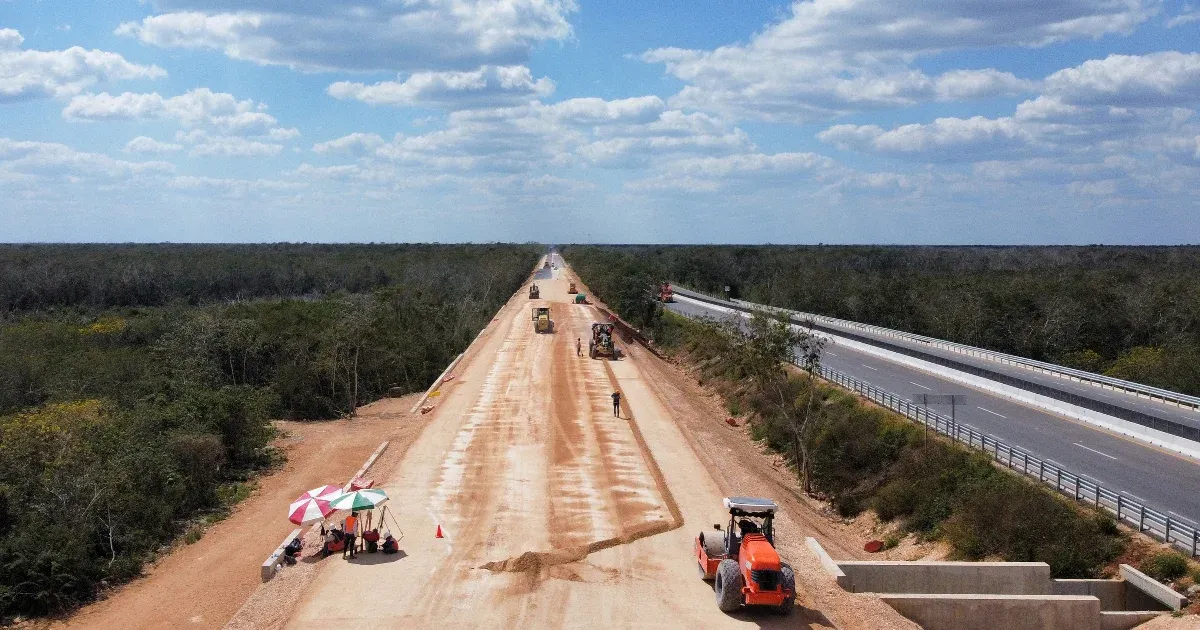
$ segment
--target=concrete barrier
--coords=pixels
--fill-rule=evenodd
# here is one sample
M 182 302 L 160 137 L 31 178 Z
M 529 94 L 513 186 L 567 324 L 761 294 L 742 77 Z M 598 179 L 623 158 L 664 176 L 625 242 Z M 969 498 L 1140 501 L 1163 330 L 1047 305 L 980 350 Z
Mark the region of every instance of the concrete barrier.
M 816 555 L 822 566 L 835 580 L 840 588 L 850 591 L 850 582 L 847 576 L 841 569 L 837 563 L 832 559 L 816 539 L 812 537 L 806 537 L 806 546 Z
M 880 599 L 927 630 L 1095 630 L 1101 626 L 1101 614 L 1099 600 L 1093 596 L 942 594 L 881 594 Z
M 1127 591 L 1126 608 L 1133 610 L 1140 608 L 1154 610 L 1149 604 L 1156 603 L 1163 605 L 1174 611 L 1178 611 L 1189 602 L 1187 598 L 1129 565 L 1121 564 L 1118 569 L 1121 576 L 1130 586 L 1136 587 Z M 1138 594 L 1144 595 L 1150 601 L 1139 601 Z
M 284 548 L 295 538 L 300 535 L 302 528 L 295 528 L 281 543 L 269 557 L 262 563 L 260 571 L 260 576 L 263 582 L 269 581 L 280 567 L 284 561 Z
M 836 564 L 847 577 L 850 584 L 849 590 L 853 592 L 927 594 L 958 594 L 1051 595 L 1051 578 L 1049 565 L 1041 562 L 964 562 L 920 561 L 840 561 Z
M 465 354 L 464 352 L 458 355 L 444 370 L 431 385 L 423 395 L 410 410 L 410 414 L 415 413 L 429 397 L 443 382 L 445 378 L 449 373 L 461 360 Z

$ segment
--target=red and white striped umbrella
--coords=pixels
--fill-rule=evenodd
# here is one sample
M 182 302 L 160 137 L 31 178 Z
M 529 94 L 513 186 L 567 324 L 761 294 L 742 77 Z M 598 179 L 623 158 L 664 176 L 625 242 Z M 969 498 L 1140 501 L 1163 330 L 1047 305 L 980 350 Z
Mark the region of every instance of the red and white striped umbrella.
M 304 493 L 289 506 L 289 520 L 295 524 L 302 525 L 322 520 L 336 510 L 329 505 L 330 501 L 344 494 L 339 486 L 328 485 L 310 490 Z

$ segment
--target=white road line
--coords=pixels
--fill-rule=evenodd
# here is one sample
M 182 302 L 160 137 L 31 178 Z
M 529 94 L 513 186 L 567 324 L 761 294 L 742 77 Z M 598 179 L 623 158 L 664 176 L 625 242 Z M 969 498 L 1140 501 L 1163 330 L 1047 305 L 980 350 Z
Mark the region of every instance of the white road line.
M 1008 417 L 998 413 L 985 408 L 979 407 L 977 405 L 977 408 L 983 411 L 996 416 L 1007 419 L 1007 418 Z
M 1123 494 L 1131 498 L 1135 499 L 1144 503 L 1146 502 L 1146 500 L 1138 496 L 1128 492 L 1123 492 Z
M 826 351 L 825 354 L 831 356 L 837 357 L 838 355 L 834 353 Z
M 1113 460 L 1117 460 L 1118 458 L 1079 443 L 1073 443 L 1074 445 L 1084 449 L 1096 453 Z
M 1188 522 L 1195 524 L 1196 522 L 1189 518 L 1175 512 L 1168 510 L 1168 513 Z
M 862 363 L 863 367 L 873 370 L 878 371 L 878 368 L 873 367 Z
M 909 381 L 912 384 L 925 389 L 927 390 L 931 390 L 931 388 L 929 387 L 915 382 Z

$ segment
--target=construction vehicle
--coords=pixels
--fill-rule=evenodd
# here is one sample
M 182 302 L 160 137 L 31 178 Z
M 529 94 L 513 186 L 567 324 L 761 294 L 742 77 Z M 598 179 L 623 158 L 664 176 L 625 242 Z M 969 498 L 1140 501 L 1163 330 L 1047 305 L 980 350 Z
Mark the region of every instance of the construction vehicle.
M 673 302 L 673 291 L 670 282 L 662 282 L 659 288 L 659 293 L 658 297 L 660 302 L 667 303 Z
M 529 291 L 529 299 L 540 299 L 540 291 L 539 287 L 535 284 L 531 284 Z
M 539 333 L 552 333 L 553 323 L 550 318 L 550 307 L 534 307 L 532 310 L 532 319 L 535 331 Z
M 717 607 L 724 612 L 733 612 L 745 605 L 759 605 L 775 607 L 777 611 L 786 614 L 793 611 L 796 599 L 794 570 L 786 563 L 782 562 L 774 546 L 773 518 L 778 508 L 775 502 L 769 499 L 742 497 L 725 497 L 722 502 L 730 515 L 729 523 L 723 532 L 720 524 L 714 524 L 714 530 L 699 533 L 695 542 L 695 552 L 702 580 L 713 580 Z
M 595 359 L 601 357 L 617 359 L 617 350 L 613 338 L 613 333 L 614 325 L 610 323 L 601 323 L 597 322 L 592 324 L 592 336 L 589 342 L 589 354 L 590 358 Z
M 551 269 L 551 263 L 549 259 L 547 259 L 544 264 L 544 269 Z
M 577 293 L 574 302 L 577 304 L 588 304 L 587 299 L 585 294 L 581 293 Z
M 569 294 L 573 294 L 577 293 L 576 286 L 575 282 L 570 282 L 569 285 L 568 292 Z

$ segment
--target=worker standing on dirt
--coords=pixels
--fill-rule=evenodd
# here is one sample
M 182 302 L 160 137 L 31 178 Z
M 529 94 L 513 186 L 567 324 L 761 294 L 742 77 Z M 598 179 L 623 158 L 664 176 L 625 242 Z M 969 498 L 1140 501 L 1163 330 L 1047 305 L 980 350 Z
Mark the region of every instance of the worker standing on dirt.
M 581 338 L 577 337 L 576 347 L 577 353 L 577 357 L 582 355 L 581 354 Z
M 344 522 L 344 531 L 346 544 L 343 550 L 343 558 L 347 557 L 352 558 L 356 557 L 356 541 L 358 521 L 359 519 L 357 511 L 352 511 L 351 515 L 346 518 Z
M 620 417 L 620 403 L 621 395 L 619 391 L 614 391 L 611 396 L 613 403 L 613 408 L 614 416 Z

